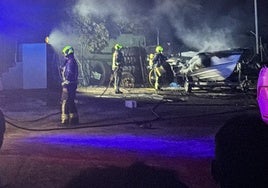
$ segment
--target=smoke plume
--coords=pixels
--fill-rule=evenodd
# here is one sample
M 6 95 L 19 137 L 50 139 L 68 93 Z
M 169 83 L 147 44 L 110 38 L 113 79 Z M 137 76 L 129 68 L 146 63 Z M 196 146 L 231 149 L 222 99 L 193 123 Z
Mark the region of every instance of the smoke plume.
M 134 23 L 146 21 L 151 24 L 146 25 L 151 35 L 155 34 L 156 30 L 161 24 L 165 24 L 165 30 L 160 30 L 160 38 L 170 32 L 185 45 L 198 51 L 210 51 L 223 50 L 231 48 L 242 47 L 241 38 L 238 38 L 237 33 L 241 32 L 242 21 L 245 15 L 239 7 L 236 8 L 228 5 L 228 1 L 219 1 L 215 2 L 211 0 L 153 0 L 149 2 L 141 1 L 135 1 L 116 0 L 112 1 L 104 0 L 79 0 L 72 8 L 72 13 L 85 17 L 92 15 L 100 17 L 104 17 L 108 16 L 115 20 L 127 20 Z M 69 45 L 78 40 L 72 39 L 76 36 L 71 32 L 68 32 L 69 28 L 65 25 L 64 27 L 58 28 L 53 31 L 50 36 L 52 45 L 55 45 L 55 48 L 59 48 L 68 41 Z M 224 12 L 220 13 L 224 6 L 225 8 Z M 244 24 L 243 29 L 247 28 Z M 167 23 L 158 23 L 163 21 Z
M 176 30 L 176 37 L 180 39 L 185 44 L 191 48 L 195 48 L 199 51 L 219 50 L 223 50 L 231 48 L 241 47 L 238 42 L 239 40 L 234 37 L 240 29 L 240 22 L 239 18 L 232 14 L 234 12 L 225 12 L 220 14 L 222 6 L 215 7 L 205 3 L 205 1 L 197 0 L 183 0 L 179 1 L 173 0 L 158 0 L 154 11 L 155 15 L 165 15 L 168 17 L 169 21 Z M 237 15 L 242 15 L 241 10 L 237 9 L 236 12 Z M 224 1 L 225 2 L 218 2 L 218 4 L 228 3 Z M 228 14 L 231 16 L 226 16 Z
M 67 45 L 70 45 L 76 47 L 78 46 L 77 41 L 77 36 L 71 32 L 71 28 L 70 28 L 67 26 L 63 26 L 60 28 L 54 29 L 48 37 L 49 37 L 49 44 L 56 50 L 54 51 L 60 52 L 63 47 Z

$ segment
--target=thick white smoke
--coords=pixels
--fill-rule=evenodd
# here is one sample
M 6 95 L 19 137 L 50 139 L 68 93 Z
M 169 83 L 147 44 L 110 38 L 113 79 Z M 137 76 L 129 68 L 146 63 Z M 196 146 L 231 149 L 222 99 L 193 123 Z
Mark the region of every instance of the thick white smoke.
M 67 45 L 76 46 L 78 46 L 77 41 L 77 36 L 70 31 L 68 27 L 69 26 L 65 26 L 58 29 L 54 29 L 48 37 L 49 37 L 49 43 L 57 52 L 61 52 L 62 48 Z

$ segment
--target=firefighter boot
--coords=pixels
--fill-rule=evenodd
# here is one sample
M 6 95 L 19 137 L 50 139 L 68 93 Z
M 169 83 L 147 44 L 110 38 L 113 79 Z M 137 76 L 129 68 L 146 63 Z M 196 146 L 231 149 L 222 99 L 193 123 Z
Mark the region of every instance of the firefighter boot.
M 77 113 L 70 113 L 69 120 L 69 124 L 72 125 L 78 125 L 79 123 L 79 118 Z
M 69 123 L 69 115 L 67 114 L 62 114 L 61 117 L 61 124 L 64 125 L 68 125 Z
M 155 90 L 157 91 L 161 91 L 162 89 L 161 90 L 160 86 L 158 82 L 155 82 Z
M 155 76 L 156 74 L 155 78 L 155 82 L 154 87 L 156 91 L 160 91 L 161 90 L 159 82 L 159 78 L 160 79 L 158 75 L 156 73 Z
M 119 71 L 117 72 L 116 73 L 114 77 L 114 86 L 115 94 L 122 94 L 123 92 L 119 90 L 119 88 L 121 80 L 120 76 L 120 72 Z

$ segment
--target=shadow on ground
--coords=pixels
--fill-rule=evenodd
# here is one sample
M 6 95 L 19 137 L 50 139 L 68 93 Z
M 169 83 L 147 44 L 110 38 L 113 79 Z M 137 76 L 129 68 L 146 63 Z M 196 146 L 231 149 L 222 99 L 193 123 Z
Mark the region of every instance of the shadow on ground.
M 106 187 L 115 188 L 161 188 L 165 187 L 174 188 L 187 188 L 187 186 L 178 179 L 175 171 L 153 167 L 148 166 L 141 162 L 137 162 L 126 168 L 121 168 L 113 166 L 105 168 L 89 168 L 81 171 L 79 176 L 73 178 L 66 186 L 66 188 L 82 188 L 86 187 L 97 188 L 108 188 Z

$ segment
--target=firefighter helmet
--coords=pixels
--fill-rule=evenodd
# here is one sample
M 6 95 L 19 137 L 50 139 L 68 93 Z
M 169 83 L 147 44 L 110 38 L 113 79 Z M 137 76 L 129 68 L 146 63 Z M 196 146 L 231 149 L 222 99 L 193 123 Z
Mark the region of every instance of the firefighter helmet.
M 67 56 L 74 53 L 74 51 L 73 47 L 68 45 L 69 46 L 65 46 L 62 51 L 62 53 L 65 55 L 63 56 Z
M 123 46 L 117 43 L 117 45 L 116 43 L 114 47 L 116 50 L 120 50 Z
M 163 47 L 159 45 L 155 47 L 157 48 L 155 49 L 156 53 L 162 53 L 163 51 Z

